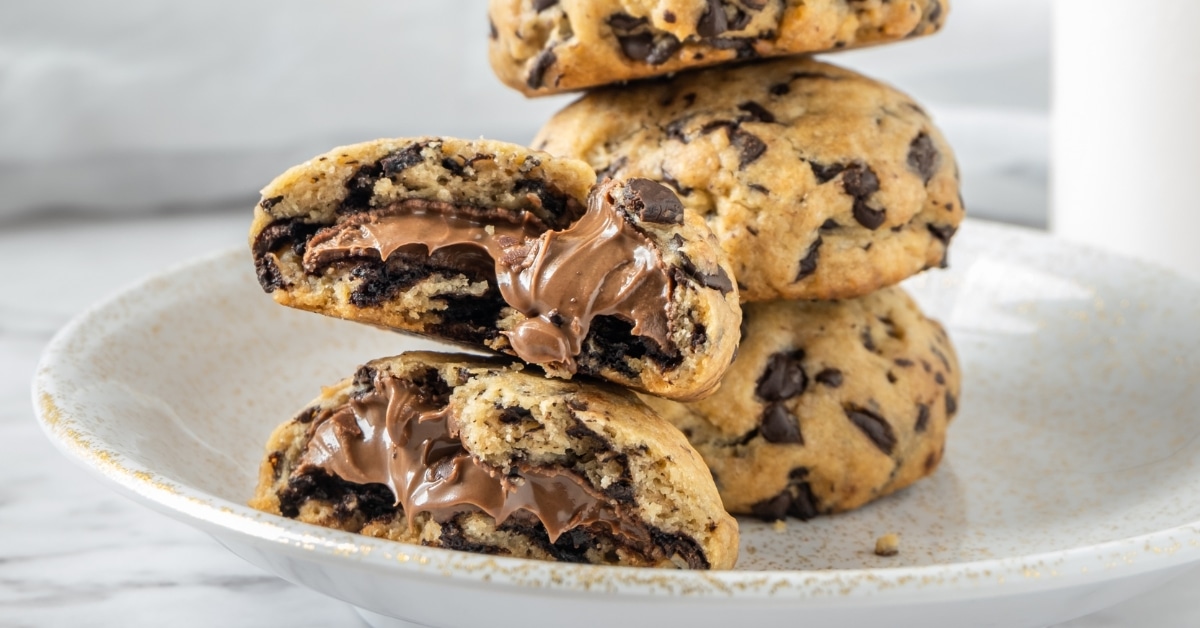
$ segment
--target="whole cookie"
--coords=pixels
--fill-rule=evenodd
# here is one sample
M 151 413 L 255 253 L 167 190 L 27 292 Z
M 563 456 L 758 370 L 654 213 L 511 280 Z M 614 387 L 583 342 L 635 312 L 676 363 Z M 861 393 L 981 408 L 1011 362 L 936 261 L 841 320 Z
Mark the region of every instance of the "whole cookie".
M 829 302 L 781 302 L 748 304 L 745 327 L 739 355 L 716 394 L 703 401 L 685 404 L 646 397 L 647 403 L 684 432 L 712 470 L 727 511 L 772 520 L 792 516 L 802 519 L 852 509 L 906 486 L 933 472 L 943 457 L 947 425 L 957 409 L 961 378 L 955 352 L 941 324 L 924 316 L 900 288 L 892 287 L 858 299 Z
M 750 65 L 717 68 L 679 75 L 672 79 L 592 92 L 558 113 L 542 129 L 533 145 L 551 153 L 586 160 L 604 176 L 649 178 L 670 185 L 690 211 L 703 216 L 731 258 L 743 301 L 779 299 L 828 299 L 858 296 L 895 283 L 926 268 L 945 264 L 947 247 L 964 215 L 954 154 L 923 109 L 904 94 L 848 70 L 814 60 L 789 58 Z
M 606 180 L 594 186 L 595 173 L 584 163 L 501 142 L 428 137 L 378 140 L 339 148 L 288 170 L 265 188 L 251 227 L 250 243 L 261 286 L 277 301 L 288 306 L 515 355 L 557 377 L 592 375 L 672 399 L 691 400 L 711 393 L 735 354 L 740 320 L 739 296 L 718 243 L 702 219 L 685 211 L 673 191 L 646 179 Z
M 489 554 L 570 562 L 698 569 L 731 569 L 737 557 L 738 523 L 725 512 L 705 464 L 680 433 L 626 391 L 606 385 L 550 380 L 504 361 L 467 356 L 416 352 L 368 362 L 352 377 L 324 390 L 319 398 L 271 435 L 252 507 L 318 525 L 410 543 Z
M 947 0 L 491 0 L 488 7 L 491 22 L 490 57 L 493 68 L 504 83 L 530 96 L 548 94 L 661 75 L 738 60 L 823 51 L 888 42 L 937 32 L 947 15 Z

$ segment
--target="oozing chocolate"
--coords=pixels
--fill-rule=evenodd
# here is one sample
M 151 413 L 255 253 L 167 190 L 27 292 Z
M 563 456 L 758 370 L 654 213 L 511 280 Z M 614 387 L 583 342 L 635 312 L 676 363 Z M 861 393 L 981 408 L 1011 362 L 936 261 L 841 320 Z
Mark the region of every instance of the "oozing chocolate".
M 380 484 L 389 487 L 412 526 L 418 513 L 429 513 L 435 521 L 444 522 L 463 512 L 482 511 L 494 518 L 498 526 L 519 510 L 532 514 L 544 526 L 551 543 L 570 530 L 595 526 L 633 547 L 649 551 L 653 546 L 651 532 L 644 524 L 622 512 L 622 507 L 569 471 L 557 468 L 523 466 L 504 474 L 481 463 L 463 448 L 452 407 L 416 384 L 382 373 L 376 373 L 370 386 L 341 407 L 317 417 L 312 424 L 309 442 L 296 467 L 297 474 L 315 473 L 314 467 L 345 481 L 361 485 Z
M 490 257 L 496 283 L 505 302 L 528 317 L 505 334 L 515 353 L 525 361 L 574 372 L 583 341 L 597 316 L 615 316 L 633 323 L 632 334 L 650 339 L 666 352 L 671 349 L 669 317 L 671 279 L 649 238 L 632 228 L 616 206 L 621 183 L 609 181 L 597 186 L 589 197 L 587 212 L 572 227 L 552 232 L 530 214 L 465 208 L 435 201 L 409 200 L 378 210 L 357 215 L 317 233 L 309 242 L 304 255 L 304 268 L 311 273 L 345 257 L 372 257 L 385 261 L 397 251 L 423 247 L 430 256 L 439 256 L 461 267 L 480 268 L 489 264 L 470 252 L 475 250 Z M 647 202 L 644 184 L 659 185 L 635 180 L 629 183 L 638 202 Z M 655 219 L 676 219 L 665 211 L 654 213 Z

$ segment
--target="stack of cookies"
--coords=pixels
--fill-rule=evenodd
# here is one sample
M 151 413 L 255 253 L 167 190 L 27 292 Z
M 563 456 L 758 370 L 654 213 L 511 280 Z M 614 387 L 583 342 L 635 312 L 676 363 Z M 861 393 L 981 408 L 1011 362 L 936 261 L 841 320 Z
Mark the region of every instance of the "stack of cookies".
M 796 54 L 891 42 L 938 31 L 948 14 L 942 0 L 491 0 L 491 63 L 506 84 L 531 96 L 578 89 L 590 90 L 547 122 L 534 141 L 534 148 L 588 162 L 604 178 L 645 178 L 662 183 L 678 195 L 689 214 L 703 217 L 729 258 L 745 309 L 740 353 L 715 396 L 685 404 L 646 397 L 648 403 L 687 435 L 710 466 L 728 512 L 772 520 L 844 511 L 908 485 L 932 472 L 942 459 L 946 425 L 956 411 L 960 380 L 954 352 L 941 325 L 923 315 L 897 282 L 946 261 L 947 247 L 965 213 L 952 151 L 923 108 L 906 95 L 852 71 Z
M 488 554 L 573 562 L 701 569 L 731 569 L 738 554 L 738 514 L 801 518 L 853 508 L 928 475 L 938 464 L 958 392 L 958 370 L 948 338 L 894 283 L 944 260 L 963 211 L 952 154 L 922 109 L 902 94 L 844 69 L 788 54 L 883 42 L 934 31 L 945 17 L 939 0 L 560 0 L 492 0 L 492 65 L 506 82 L 530 95 L 596 87 L 547 123 L 531 148 L 493 141 L 424 137 L 377 140 L 335 149 L 285 171 L 262 191 L 249 237 L 261 287 L 283 305 L 493 353 L 489 356 L 417 352 L 373 359 L 321 394 L 271 434 L 252 506 L 310 523 L 399 541 Z

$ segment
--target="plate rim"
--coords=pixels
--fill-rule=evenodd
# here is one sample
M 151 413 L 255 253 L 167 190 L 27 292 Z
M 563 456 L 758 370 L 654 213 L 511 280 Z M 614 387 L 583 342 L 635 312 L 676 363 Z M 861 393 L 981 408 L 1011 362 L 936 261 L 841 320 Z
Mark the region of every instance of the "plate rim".
M 127 302 L 153 297 L 147 286 L 207 266 L 225 263 L 246 252 L 240 247 L 232 247 L 180 262 L 132 283 L 81 311 L 56 333 L 40 357 L 31 388 L 36 418 L 43 432 L 65 456 L 119 490 L 157 511 L 214 534 L 237 533 L 299 553 L 302 557 L 357 561 L 362 565 L 407 578 L 435 573 L 449 577 L 455 585 L 506 586 L 557 593 L 617 595 L 623 597 L 768 598 L 798 601 L 853 599 L 855 604 L 884 605 L 921 599 L 958 598 L 967 590 L 975 597 L 1011 596 L 1032 589 L 1064 588 L 1156 571 L 1200 561 L 1200 519 L 1153 532 L 1100 543 L 1023 555 L 927 565 L 844 569 L 684 571 L 560 563 L 508 557 L 497 557 L 401 543 L 329 529 L 258 511 L 156 474 L 106 443 L 88 429 L 86 420 L 65 411 L 70 394 L 59 374 L 74 369 L 64 362 L 65 348 L 79 341 L 91 346 L 110 336 L 122 319 L 103 315 Z M 1040 230 L 979 219 L 967 219 L 971 229 L 994 230 L 1057 243 L 1078 250 L 1088 250 L 1193 284 L 1187 277 L 1152 263 L 1057 238 Z M 81 341 L 81 331 L 92 324 L 101 332 Z M 1101 554 L 1109 558 L 1097 569 L 1083 563 L 1095 564 Z

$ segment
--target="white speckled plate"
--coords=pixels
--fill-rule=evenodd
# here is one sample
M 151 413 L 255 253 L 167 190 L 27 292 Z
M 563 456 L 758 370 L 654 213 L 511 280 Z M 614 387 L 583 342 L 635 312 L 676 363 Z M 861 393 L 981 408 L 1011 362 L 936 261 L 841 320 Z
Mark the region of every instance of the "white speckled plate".
M 718 626 L 790 623 L 807 626 L 1035 626 L 1058 622 L 1117 603 L 1180 573 L 1200 554 L 1200 286 L 1154 268 L 1058 242 L 1035 232 L 971 221 L 954 243 L 952 270 L 930 272 L 906 284 L 931 314 L 948 324 L 966 373 L 959 417 L 952 426 L 946 461 L 932 479 L 856 512 L 777 528 L 746 520 L 738 571 L 703 573 L 592 567 L 499 558 L 404 545 L 321 529 L 253 511 L 243 505 L 251 493 L 268 431 L 363 360 L 432 344 L 276 306 L 256 285 L 248 252 L 226 252 L 161 274 L 86 312 L 61 332 L 48 349 L 35 379 L 34 400 L 47 435 L 69 456 L 143 503 L 206 530 L 240 556 L 279 575 L 355 605 L 376 625 L 405 625 L 401 620 L 434 626 Z M 891 530 L 901 537 L 900 555 L 883 559 L 872 554 L 875 537 Z

